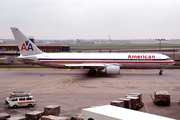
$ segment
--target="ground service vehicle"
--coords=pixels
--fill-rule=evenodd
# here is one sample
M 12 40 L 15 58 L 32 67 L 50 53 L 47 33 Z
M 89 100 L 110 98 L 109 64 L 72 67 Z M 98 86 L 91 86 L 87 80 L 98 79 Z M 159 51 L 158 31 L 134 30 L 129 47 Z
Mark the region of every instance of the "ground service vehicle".
M 13 92 L 10 97 L 7 97 L 5 101 L 6 104 L 10 107 L 14 107 L 15 108 L 23 106 L 33 107 L 32 106 L 36 105 L 35 98 L 32 96 L 30 96 L 30 91 L 29 93 L 19 92 Z

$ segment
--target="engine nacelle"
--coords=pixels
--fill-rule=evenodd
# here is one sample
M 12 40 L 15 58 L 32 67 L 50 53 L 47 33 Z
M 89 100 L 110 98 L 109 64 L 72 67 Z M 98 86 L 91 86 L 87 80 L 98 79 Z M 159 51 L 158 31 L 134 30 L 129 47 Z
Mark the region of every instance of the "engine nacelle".
M 120 74 L 120 66 L 107 66 L 105 69 L 105 73 L 107 74 L 116 75 Z

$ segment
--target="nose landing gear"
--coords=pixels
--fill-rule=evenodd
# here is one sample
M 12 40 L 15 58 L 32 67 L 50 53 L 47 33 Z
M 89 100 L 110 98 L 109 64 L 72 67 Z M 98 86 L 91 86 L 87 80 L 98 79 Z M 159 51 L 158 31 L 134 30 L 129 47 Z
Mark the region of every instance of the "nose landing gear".
M 159 75 L 162 75 L 163 69 L 160 69 Z

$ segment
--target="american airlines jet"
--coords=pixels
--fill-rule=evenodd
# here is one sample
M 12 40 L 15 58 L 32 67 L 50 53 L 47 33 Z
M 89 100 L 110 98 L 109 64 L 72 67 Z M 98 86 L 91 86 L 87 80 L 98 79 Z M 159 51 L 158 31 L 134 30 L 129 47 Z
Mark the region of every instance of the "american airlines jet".
M 120 74 L 120 69 L 158 69 L 160 70 L 159 75 L 162 75 L 163 69 L 166 67 L 172 66 L 175 62 L 171 58 L 167 56 L 162 54 L 150 53 L 45 53 L 43 52 L 32 42 L 17 28 L 11 28 L 11 29 L 16 41 L 21 54 L 17 59 L 23 62 L 27 63 L 56 68 L 63 68 L 84 69 L 89 69 L 89 71 L 88 75 L 95 75 L 97 70 L 101 70 L 105 72 L 107 74 Z

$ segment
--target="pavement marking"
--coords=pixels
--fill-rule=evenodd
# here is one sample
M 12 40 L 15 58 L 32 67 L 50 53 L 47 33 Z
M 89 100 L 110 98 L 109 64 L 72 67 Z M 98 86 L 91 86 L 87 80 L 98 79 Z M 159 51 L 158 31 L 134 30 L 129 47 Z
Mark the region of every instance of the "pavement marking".
M 73 79 L 67 76 L 63 76 L 66 78 L 70 79 L 71 81 L 68 83 L 63 85 L 57 86 L 50 88 L 39 89 L 33 90 L 31 91 L 38 91 L 47 90 L 59 88 L 64 87 L 72 83 L 73 81 Z
M 145 104 L 146 112 L 149 113 L 149 112 L 146 102 Z
M 16 89 L 21 88 L 32 86 L 41 84 L 53 81 L 60 80 L 62 78 L 58 78 L 58 79 L 51 80 L 40 82 L 27 85 L 17 87 L 13 88 L 6 89 L 2 90 L 0 90 L 0 92 L 5 91 Z
M 65 71 L 70 71 L 72 69 L 68 69 Z
M 133 72 L 136 72 L 134 71 L 136 70 L 132 69 Z
M 1 69 L 1 71 L 4 71 L 8 69 L 6 69 Z
M 13 88 L 6 89 L 0 90 L 0 92 L 4 92 L 5 91 L 13 90 L 21 88 L 29 87 L 37 85 L 46 83 L 54 81 L 60 80 L 64 78 L 67 78 L 71 80 L 69 83 L 63 85 L 50 88 L 47 88 L 35 90 L 32 91 L 38 91 L 42 90 L 53 89 L 57 88 L 64 87 L 72 83 L 73 82 L 72 78 L 68 77 L 69 76 L 64 76 L 64 77 L 56 79 L 50 80 L 45 81 L 31 84 L 17 87 Z M 0 93 L 0 94 L 1 94 L 2 93 Z

